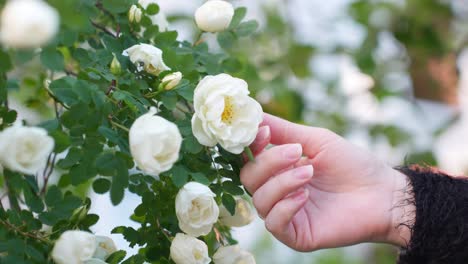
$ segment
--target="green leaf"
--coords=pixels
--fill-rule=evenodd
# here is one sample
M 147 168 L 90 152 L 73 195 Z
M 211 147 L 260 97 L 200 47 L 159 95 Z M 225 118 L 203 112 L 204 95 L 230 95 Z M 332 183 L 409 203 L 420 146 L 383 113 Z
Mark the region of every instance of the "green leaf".
M 195 181 L 202 184 L 209 186 L 211 182 L 203 173 L 192 173 L 190 174 L 194 180 Z
M 58 202 L 62 200 L 63 198 L 62 192 L 60 190 L 57 186 L 53 185 L 54 186 L 49 186 L 45 197 L 45 202 L 48 207 L 52 207 Z
M 226 181 L 221 185 L 223 185 L 223 189 L 227 192 L 233 195 L 238 196 L 239 196 L 244 194 L 244 190 L 242 188 L 235 184 L 231 181 Z
M 103 194 L 109 191 L 110 189 L 111 183 L 108 179 L 102 178 L 95 180 L 93 184 L 93 189 L 96 193 L 101 194 Z
M 11 62 L 10 56 L 5 52 L 1 49 L 0 50 L 0 72 L 5 73 L 9 71 L 13 66 Z
M 106 263 L 111 264 L 117 264 L 121 262 L 125 257 L 126 256 L 126 252 L 124 250 L 120 250 L 113 253 L 106 259 Z
M 179 166 L 174 166 L 169 172 L 171 175 L 171 179 L 175 186 L 176 186 L 179 188 L 183 187 L 188 181 L 189 172 L 187 171 L 185 167 Z
M 246 15 L 247 11 L 248 10 L 244 7 L 240 7 L 236 9 L 233 17 L 230 24 L 229 28 L 232 29 L 237 28 Z
M 233 196 L 228 194 L 224 193 L 222 197 L 222 202 L 225 207 L 231 215 L 233 215 L 235 214 L 236 202 Z
M 38 126 L 43 128 L 47 130 L 49 133 L 53 131 L 58 129 L 59 127 L 59 123 L 57 119 L 54 119 L 50 120 L 40 123 Z
M 190 134 L 190 135 L 184 138 L 182 147 L 184 151 L 194 154 L 196 154 L 200 153 L 203 149 L 203 147 L 194 136 Z
M 48 68 L 53 71 L 60 71 L 64 69 L 64 58 L 61 52 L 60 52 L 54 47 L 50 47 L 52 48 L 47 48 L 42 50 L 40 57 L 42 64 Z
M 26 204 L 31 210 L 32 211 L 36 213 L 41 213 L 44 209 L 44 205 L 42 201 L 31 189 L 32 188 L 25 188 L 23 192 L 25 199 Z
M 103 0 L 102 3 L 105 9 L 111 12 L 112 13 L 124 13 L 128 12 L 129 7 L 133 4 L 134 1 L 130 0 L 121 0 L 117 1 L 113 0 Z
M 257 29 L 259 25 L 257 21 L 253 20 L 249 20 L 251 21 L 244 22 L 239 25 L 235 31 L 235 33 L 240 37 L 244 37 L 253 34 Z
M 152 3 L 148 5 L 146 9 L 146 13 L 149 15 L 155 15 L 159 13 L 159 9 L 160 9 L 158 5 L 154 3 Z
M 177 94 L 173 91 L 168 91 L 170 92 L 166 92 L 161 95 L 161 100 L 166 108 L 170 110 L 173 110 L 176 106 L 178 100 L 177 98 Z
M 45 262 L 45 258 L 44 253 L 43 253 L 32 246 L 30 245 L 26 245 L 25 251 L 26 255 L 30 257 L 32 259 L 39 263 L 43 263 Z
M 81 159 L 83 155 L 82 151 L 80 149 L 76 148 L 71 148 L 68 152 L 66 157 L 58 162 L 57 165 L 59 167 L 65 169 L 67 169 L 78 163 Z
M 112 152 L 103 152 L 105 153 L 101 153 L 96 159 L 95 162 L 95 166 L 97 169 L 99 174 L 103 175 L 104 176 L 112 176 L 116 174 L 116 168 L 118 168 L 120 164 L 118 163 L 120 162 Z
M 54 138 L 55 143 L 54 152 L 56 153 L 60 153 L 64 151 L 70 146 L 71 142 L 69 136 L 65 133 L 61 131 L 57 130 L 56 130 L 48 134 Z
M 125 189 L 128 185 L 128 171 L 126 167 L 125 167 L 121 162 L 117 168 L 117 174 L 113 179 L 110 192 L 111 201 L 113 205 L 117 205 L 123 200 L 124 196 Z
M 236 35 L 235 35 L 230 31 L 223 31 L 218 34 L 217 39 L 220 46 L 225 49 L 229 49 L 232 47 L 236 40 Z
M 72 88 L 76 81 L 76 80 L 68 76 L 63 78 L 52 81 L 50 85 L 49 84 L 49 88 L 55 96 L 56 97 L 62 102 L 68 105 L 72 105 L 78 103 L 79 101 L 78 95 L 74 92 Z

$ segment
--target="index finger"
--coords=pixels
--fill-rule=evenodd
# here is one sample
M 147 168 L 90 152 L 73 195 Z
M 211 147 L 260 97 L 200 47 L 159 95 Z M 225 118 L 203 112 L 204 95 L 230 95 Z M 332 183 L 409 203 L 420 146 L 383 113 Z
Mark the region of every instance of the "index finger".
M 294 143 L 300 143 L 303 147 L 304 153 L 310 157 L 314 156 L 320 152 L 322 146 L 334 139 L 340 138 L 339 136 L 328 130 L 323 128 L 307 126 L 293 123 L 278 117 L 265 113 L 263 119 L 261 126 L 269 126 L 271 135 L 271 143 L 275 145 L 280 145 Z

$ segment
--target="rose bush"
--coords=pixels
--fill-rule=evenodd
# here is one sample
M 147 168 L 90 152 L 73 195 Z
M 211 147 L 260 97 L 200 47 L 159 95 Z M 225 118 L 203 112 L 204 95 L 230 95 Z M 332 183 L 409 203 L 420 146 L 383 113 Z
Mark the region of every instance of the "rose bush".
M 228 227 L 244 225 L 251 221 L 252 214 L 238 197 L 246 194 L 238 177 L 243 162 L 241 154 L 255 137 L 262 118 L 262 107 L 249 96 L 248 84 L 242 78 L 242 67 L 252 69 L 252 65 L 233 56 L 226 45 L 227 35 L 231 47 L 240 39 L 254 33 L 257 27 L 255 21 L 244 21 L 247 9 L 234 7 L 225 1 L 210 1 L 194 12 L 193 25 L 198 25 L 203 32 L 193 42 L 182 39 L 171 28 L 155 1 L 145 0 L 102 1 L 54 0 L 0 0 L 1 13 L 0 22 L 0 164 L 3 169 L 0 176 L 0 263 L 209 263 L 218 248 L 235 244 Z M 100 215 L 91 213 L 91 191 L 98 194 L 107 194 L 112 205 L 120 204 L 129 192 L 140 197 L 142 202 L 133 210 L 131 219 L 139 224 L 138 228 L 116 226 L 111 233 L 123 236 L 130 247 L 138 248 L 137 253 L 130 256 L 123 248 L 116 248 L 111 238 L 93 235 L 93 227 L 100 219 Z M 20 118 L 11 100 L 22 103 L 24 90 L 30 92 L 27 107 L 38 107 L 39 118 L 35 120 Z M 204 32 L 217 32 L 221 51 L 210 47 L 206 41 Z

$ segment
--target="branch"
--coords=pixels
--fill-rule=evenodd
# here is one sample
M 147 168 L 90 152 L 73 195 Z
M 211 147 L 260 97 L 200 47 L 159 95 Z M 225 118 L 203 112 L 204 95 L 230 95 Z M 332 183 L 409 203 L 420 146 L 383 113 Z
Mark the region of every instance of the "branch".
M 13 225 L 7 222 L 0 219 L 0 224 L 4 225 L 6 228 L 12 230 L 12 231 L 25 237 L 26 237 L 41 241 L 42 242 L 47 244 L 51 244 L 51 242 L 45 239 L 34 234 L 22 231 Z
M 98 24 L 90 19 L 91 24 L 96 28 L 111 36 L 115 38 L 118 38 L 118 36 L 117 36 L 111 31 L 104 26 L 99 24 Z
M 106 90 L 106 95 L 109 95 L 114 89 L 115 91 L 116 85 L 116 80 L 114 80 L 116 79 L 112 80 L 110 85 L 107 91 Z
M 48 158 L 48 166 L 46 166 L 46 167 L 43 174 L 44 181 L 42 189 L 41 188 L 40 195 L 46 194 L 45 193 L 47 188 L 48 182 L 52 173 L 54 169 L 56 159 L 57 155 L 56 153 L 51 153 Z M 49 159 L 52 157 L 52 160 Z M 47 170 L 48 168 L 48 172 Z

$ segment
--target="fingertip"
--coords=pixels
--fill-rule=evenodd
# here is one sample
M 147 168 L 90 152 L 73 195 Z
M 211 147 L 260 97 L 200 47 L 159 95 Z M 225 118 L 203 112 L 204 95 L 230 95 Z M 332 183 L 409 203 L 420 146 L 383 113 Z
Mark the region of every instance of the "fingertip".
M 251 143 L 250 147 L 254 155 L 258 154 L 259 153 L 269 144 L 271 137 L 271 131 L 269 126 L 263 126 L 259 128 L 256 138 L 252 144 Z

